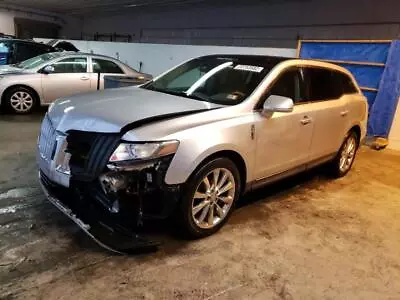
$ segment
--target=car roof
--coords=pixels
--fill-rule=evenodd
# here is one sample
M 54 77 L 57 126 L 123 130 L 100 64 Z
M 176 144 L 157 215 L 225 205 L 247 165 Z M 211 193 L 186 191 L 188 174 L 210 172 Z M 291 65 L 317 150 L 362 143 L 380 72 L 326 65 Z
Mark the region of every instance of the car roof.
M 66 51 L 62 51 L 64 52 L 59 52 L 60 54 L 60 56 L 82 56 L 82 55 L 86 56 L 90 56 L 99 58 L 103 58 L 111 60 L 119 61 L 121 63 L 118 59 L 108 56 L 104 55 L 91 53 L 82 52 Z
M 246 62 L 257 63 L 261 65 L 267 65 L 265 64 L 274 65 L 279 65 L 277 64 L 282 63 L 293 66 L 297 64 L 323 68 L 340 71 L 349 75 L 352 75 L 347 69 L 339 65 L 321 60 L 313 59 L 309 59 L 279 56 L 259 55 L 235 54 L 215 54 L 209 55 L 201 56 L 201 58 L 205 58 L 209 57 L 211 58 L 232 59 L 236 59 L 241 60 Z
M 29 43 L 33 44 L 44 45 L 42 46 L 52 47 L 44 43 L 37 42 L 33 40 L 18 39 L 12 38 L 8 38 L 0 37 L 0 41 L 17 42 Z
M 277 64 L 283 61 L 288 60 L 293 58 L 287 57 L 276 56 L 258 55 L 236 54 L 213 54 L 211 55 L 207 55 L 199 57 L 200 58 L 207 58 L 228 59 L 237 59 L 242 61 L 246 61 L 254 63 L 258 63 L 263 65 L 268 64 Z

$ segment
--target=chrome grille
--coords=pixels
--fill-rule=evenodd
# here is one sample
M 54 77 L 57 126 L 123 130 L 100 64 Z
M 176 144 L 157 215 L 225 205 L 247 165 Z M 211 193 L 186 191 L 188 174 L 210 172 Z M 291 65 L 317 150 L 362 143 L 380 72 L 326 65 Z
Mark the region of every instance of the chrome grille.
M 39 148 L 40 156 L 44 159 L 48 161 L 52 160 L 53 151 L 55 146 L 56 140 L 56 131 L 47 115 L 46 115 L 42 123 L 40 135 L 39 140 Z

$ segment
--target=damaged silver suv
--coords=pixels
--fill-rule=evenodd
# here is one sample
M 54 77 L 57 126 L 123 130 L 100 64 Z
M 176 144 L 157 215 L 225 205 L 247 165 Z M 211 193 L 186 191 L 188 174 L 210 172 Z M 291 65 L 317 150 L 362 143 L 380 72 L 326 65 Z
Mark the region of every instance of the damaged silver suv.
M 178 66 L 142 86 L 108 90 L 60 99 L 50 106 L 42 124 L 38 145 L 38 162 L 42 186 L 50 201 L 73 220 L 88 234 L 103 246 L 118 252 L 154 244 L 140 235 L 143 224 L 170 217 L 179 222 L 182 231 L 194 238 L 207 236 L 217 231 L 228 219 L 241 193 L 327 162 L 333 174 L 340 177 L 351 169 L 360 141 L 365 137 L 368 111 L 367 103 L 352 75 L 342 67 L 322 62 L 263 56 L 229 55 L 214 55 L 193 59 Z

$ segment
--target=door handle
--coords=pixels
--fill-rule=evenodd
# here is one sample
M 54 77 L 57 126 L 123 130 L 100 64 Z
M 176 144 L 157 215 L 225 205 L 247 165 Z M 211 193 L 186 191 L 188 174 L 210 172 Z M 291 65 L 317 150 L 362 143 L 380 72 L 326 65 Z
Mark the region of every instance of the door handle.
M 349 111 L 347 110 L 343 111 L 339 114 L 344 117 L 345 116 L 347 116 Z
M 80 79 L 85 81 L 90 79 L 90 78 L 86 76 L 82 76 Z
M 312 122 L 312 121 L 308 116 L 304 116 L 304 118 L 300 121 L 302 125 L 306 125 Z

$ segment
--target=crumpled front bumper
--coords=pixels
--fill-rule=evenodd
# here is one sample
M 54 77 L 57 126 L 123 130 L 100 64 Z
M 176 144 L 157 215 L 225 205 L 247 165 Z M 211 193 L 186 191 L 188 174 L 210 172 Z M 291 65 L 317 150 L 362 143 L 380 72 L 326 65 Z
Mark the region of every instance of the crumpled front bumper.
M 95 203 L 91 203 L 82 199 L 79 195 L 68 189 L 60 186 L 52 182 L 41 172 L 39 172 L 39 180 L 42 188 L 48 200 L 63 213 L 68 217 L 86 233 L 91 238 L 102 247 L 110 251 L 121 254 L 127 254 L 134 251 L 147 250 L 154 250 L 160 243 L 148 240 L 140 235 L 134 233 L 123 226 L 109 219 L 106 213 L 102 211 L 101 207 L 97 207 Z

